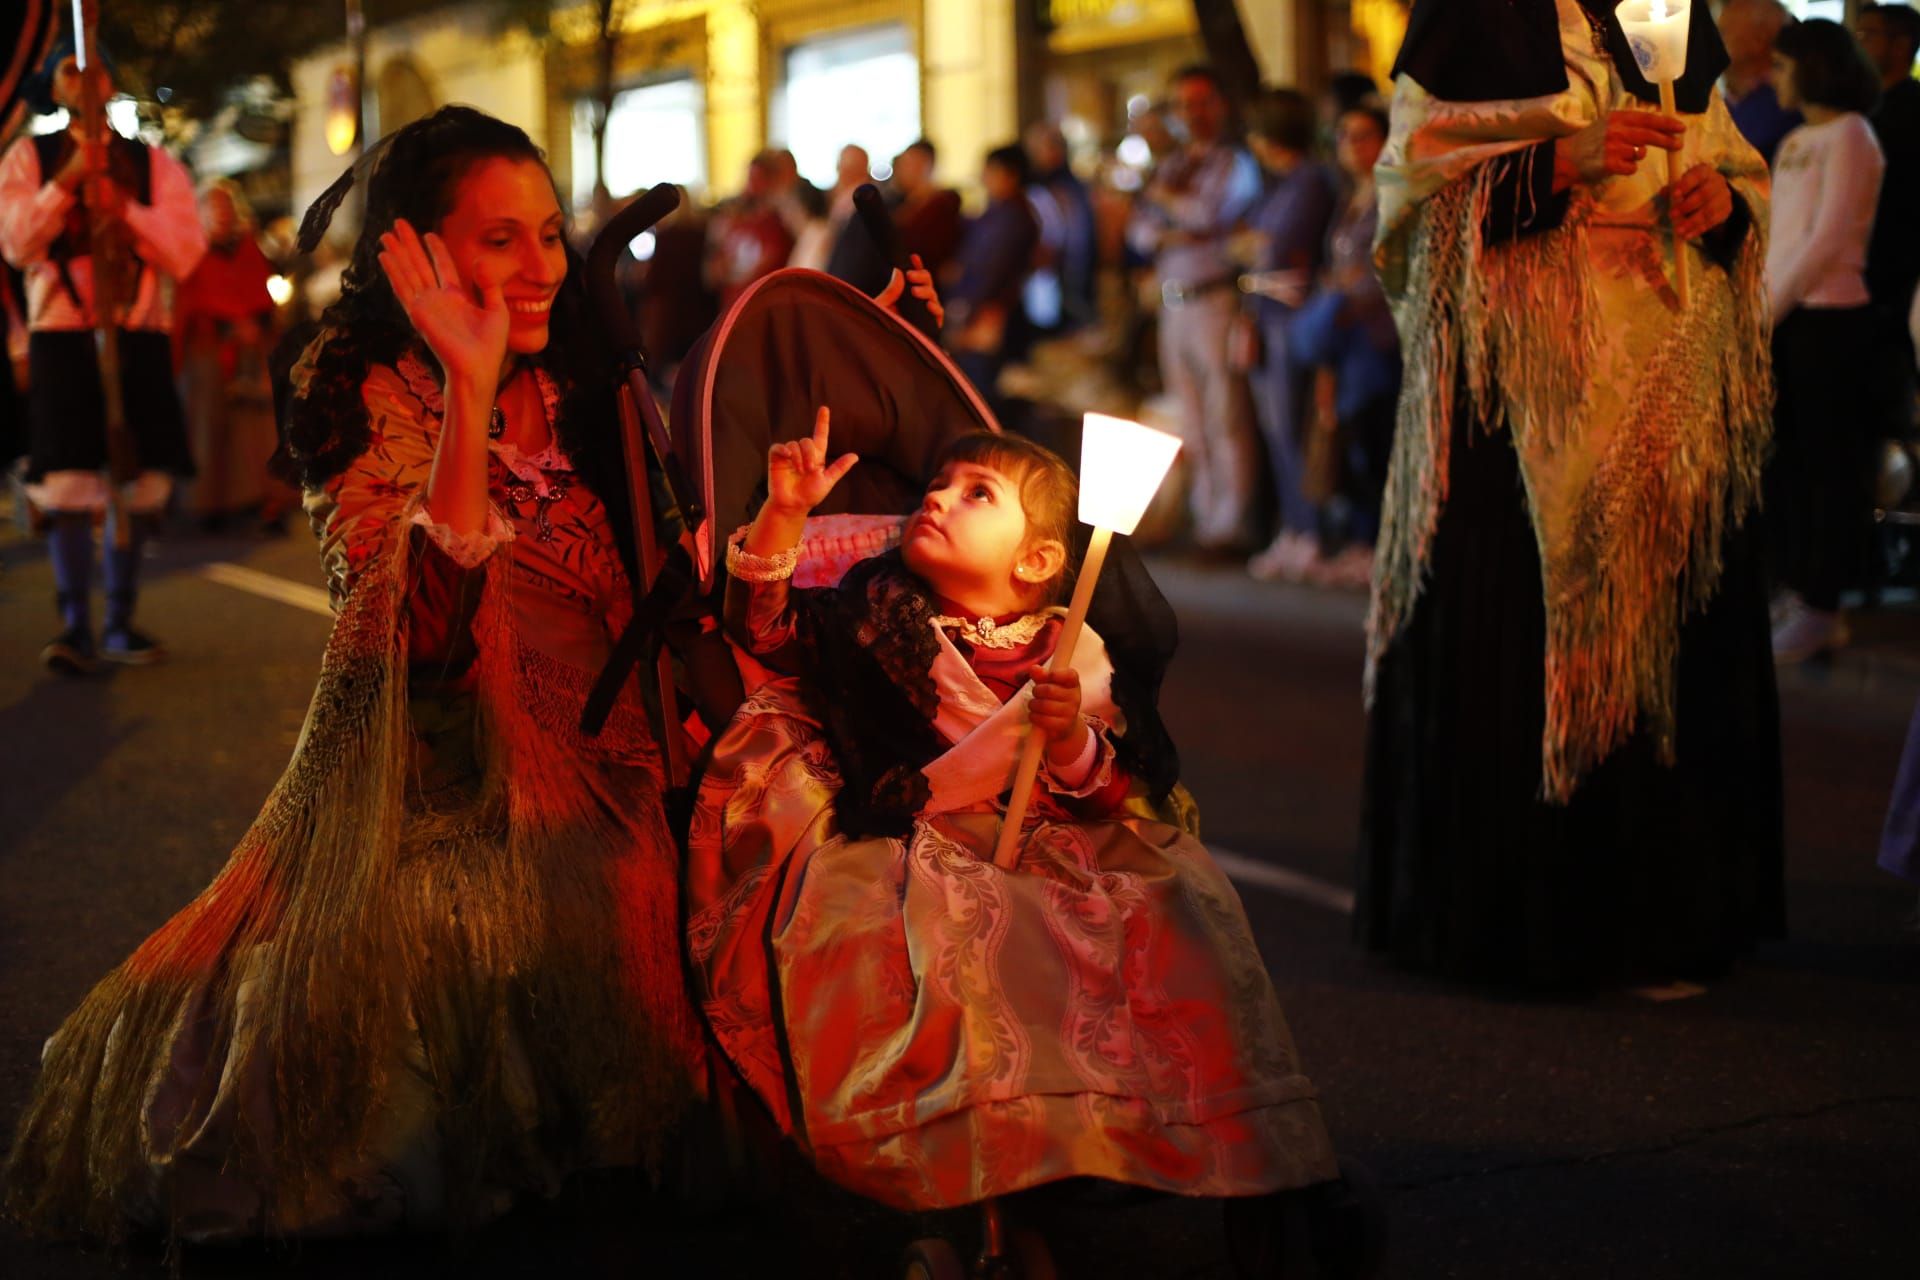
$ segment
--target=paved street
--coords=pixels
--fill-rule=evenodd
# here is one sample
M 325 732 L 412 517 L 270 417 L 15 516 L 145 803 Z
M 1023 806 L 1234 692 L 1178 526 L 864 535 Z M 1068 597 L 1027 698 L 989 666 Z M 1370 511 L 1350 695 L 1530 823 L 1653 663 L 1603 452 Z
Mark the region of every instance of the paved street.
M 1920 937 L 1903 929 L 1914 895 L 1872 868 L 1872 852 L 1907 717 L 1920 690 L 1920 646 L 1908 647 L 1912 619 L 1865 620 L 1861 653 L 1785 684 L 1791 941 L 1767 948 L 1702 998 L 1657 1006 L 1619 996 L 1578 1003 L 1494 999 L 1403 975 L 1353 951 L 1340 903 L 1351 879 L 1362 736 L 1358 599 L 1254 584 L 1238 574 L 1161 565 L 1161 580 L 1181 612 L 1185 646 L 1163 700 L 1203 812 L 1206 838 L 1240 874 L 1247 907 L 1343 1152 L 1367 1164 L 1386 1186 L 1393 1223 L 1392 1277 L 1848 1277 L 1920 1276 Z M 318 584 L 311 541 L 178 540 L 160 549 L 143 619 L 175 652 L 170 665 L 63 682 L 42 675 L 33 658 L 51 628 L 51 583 L 38 544 L 0 533 L 0 1126 L 12 1126 L 45 1036 L 86 988 L 207 880 L 267 794 L 297 733 L 328 624 L 292 590 L 266 597 L 261 579 L 206 566 L 233 565 L 307 588 Z M 628 1179 L 607 1176 L 497 1224 L 460 1254 L 396 1243 L 184 1254 L 183 1275 L 881 1276 L 918 1225 L 802 1182 L 780 1202 L 694 1215 L 654 1204 Z M 1228 1274 L 1211 1208 L 1171 1200 L 1123 1210 L 1077 1207 L 1064 1213 L 1055 1243 L 1065 1276 L 1216 1277 Z M 161 1277 L 167 1268 L 150 1253 L 114 1259 L 0 1233 L 0 1277 Z

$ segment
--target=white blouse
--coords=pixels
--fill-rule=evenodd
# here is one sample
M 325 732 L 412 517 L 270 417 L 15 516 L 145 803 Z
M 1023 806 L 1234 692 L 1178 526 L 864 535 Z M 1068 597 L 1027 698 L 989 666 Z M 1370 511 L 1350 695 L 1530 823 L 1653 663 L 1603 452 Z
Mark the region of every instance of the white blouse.
M 1767 261 L 1767 284 L 1773 319 L 1776 324 L 1798 307 L 1830 309 L 1864 306 L 1870 300 L 1863 273 L 1885 162 L 1871 127 L 1864 116 L 1850 111 L 1827 122 L 1796 127 L 1781 143 L 1773 167 L 1771 227 Z

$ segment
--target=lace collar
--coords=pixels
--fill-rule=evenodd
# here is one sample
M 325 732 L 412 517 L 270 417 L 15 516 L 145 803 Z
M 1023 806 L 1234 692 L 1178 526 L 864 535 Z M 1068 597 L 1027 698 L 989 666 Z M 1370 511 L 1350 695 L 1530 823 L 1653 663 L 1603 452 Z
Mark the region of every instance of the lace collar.
M 1016 616 L 1004 621 L 990 617 L 972 618 L 944 614 L 931 617 L 932 626 L 944 629 L 951 628 L 958 637 L 976 648 L 1010 650 L 1029 644 L 1051 619 L 1063 612 L 1057 608 L 1050 608 L 1034 613 Z
M 544 491 L 547 476 L 554 473 L 571 473 L 575 468 L 561 446 L 555 432 L 560 396 L 555 380 L 538 363 L 530 366 L 537 384 L 551 438 L 547 447 L 529 455 L 510 442 L 489 439 L 489 451 L 516 477 Z M 400 357 L 396 368 L 409 391 L 435 419 L 444 418 L 445 409 L 439 379 L 415 350 L 409 350 Z

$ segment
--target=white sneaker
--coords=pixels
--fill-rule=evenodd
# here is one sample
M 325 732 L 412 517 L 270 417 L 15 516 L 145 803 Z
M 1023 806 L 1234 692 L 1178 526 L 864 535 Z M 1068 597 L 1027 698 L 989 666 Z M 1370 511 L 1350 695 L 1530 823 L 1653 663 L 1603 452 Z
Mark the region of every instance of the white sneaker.
M 1247 569 L 1251 576 L 1266 582 L 1299 582 L 1305 577 L 1307 566 L 1317 557 L 1317 540 L 1310 535 L 1293 531 L 1282 531 L 1268 548 L 1258 553 L 1248 561 Z
M 1802 605 L 1796 610 L 1791 611 L 1772 633 L 1772 650 L 1775 663 L 1785 665 L 1797 664 L 1843 647 L 1849 642 L 1850 636 L 1843 616 L 1835 611 L 1816 610 Z
M 1317 585 L 1346 590 L 1367 590 L 1371 585 L 1374 555 L 1371 547 L 1356 543 L 1349 545 L 1329 559 L 1322 560 L 1314 568 L 1311 580 Z

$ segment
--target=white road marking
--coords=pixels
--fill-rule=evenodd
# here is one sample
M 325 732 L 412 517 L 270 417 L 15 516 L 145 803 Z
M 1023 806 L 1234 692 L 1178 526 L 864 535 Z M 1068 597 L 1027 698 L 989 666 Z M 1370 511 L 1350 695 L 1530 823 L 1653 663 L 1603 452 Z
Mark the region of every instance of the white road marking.
M 1354 894 L 1342 886 L 1211 845 L 1208 850 L 1222 870 L 1241 884 L 1271 890 L 1339 914 L 1350 915 L 1354 908 Z M 213 563 L 202 568 L 202 576 L 232 588 L 326 616 L 333 616 L 328 596 L 324 590 L 231 563 Z
M 323 589 L 231 563 L 218 562 L 204 566 L 201 570 L 202 576 L 226 586 L 331 618 L 333 613 L 327 592 Z
M 1209 845 L 1209 852 L 1221 869 L 1237 882 L 1274 891 L 1343 915 L 1351 915 L 1355 905 L 1355 893 L 1338 885 L 1263 861 Z

